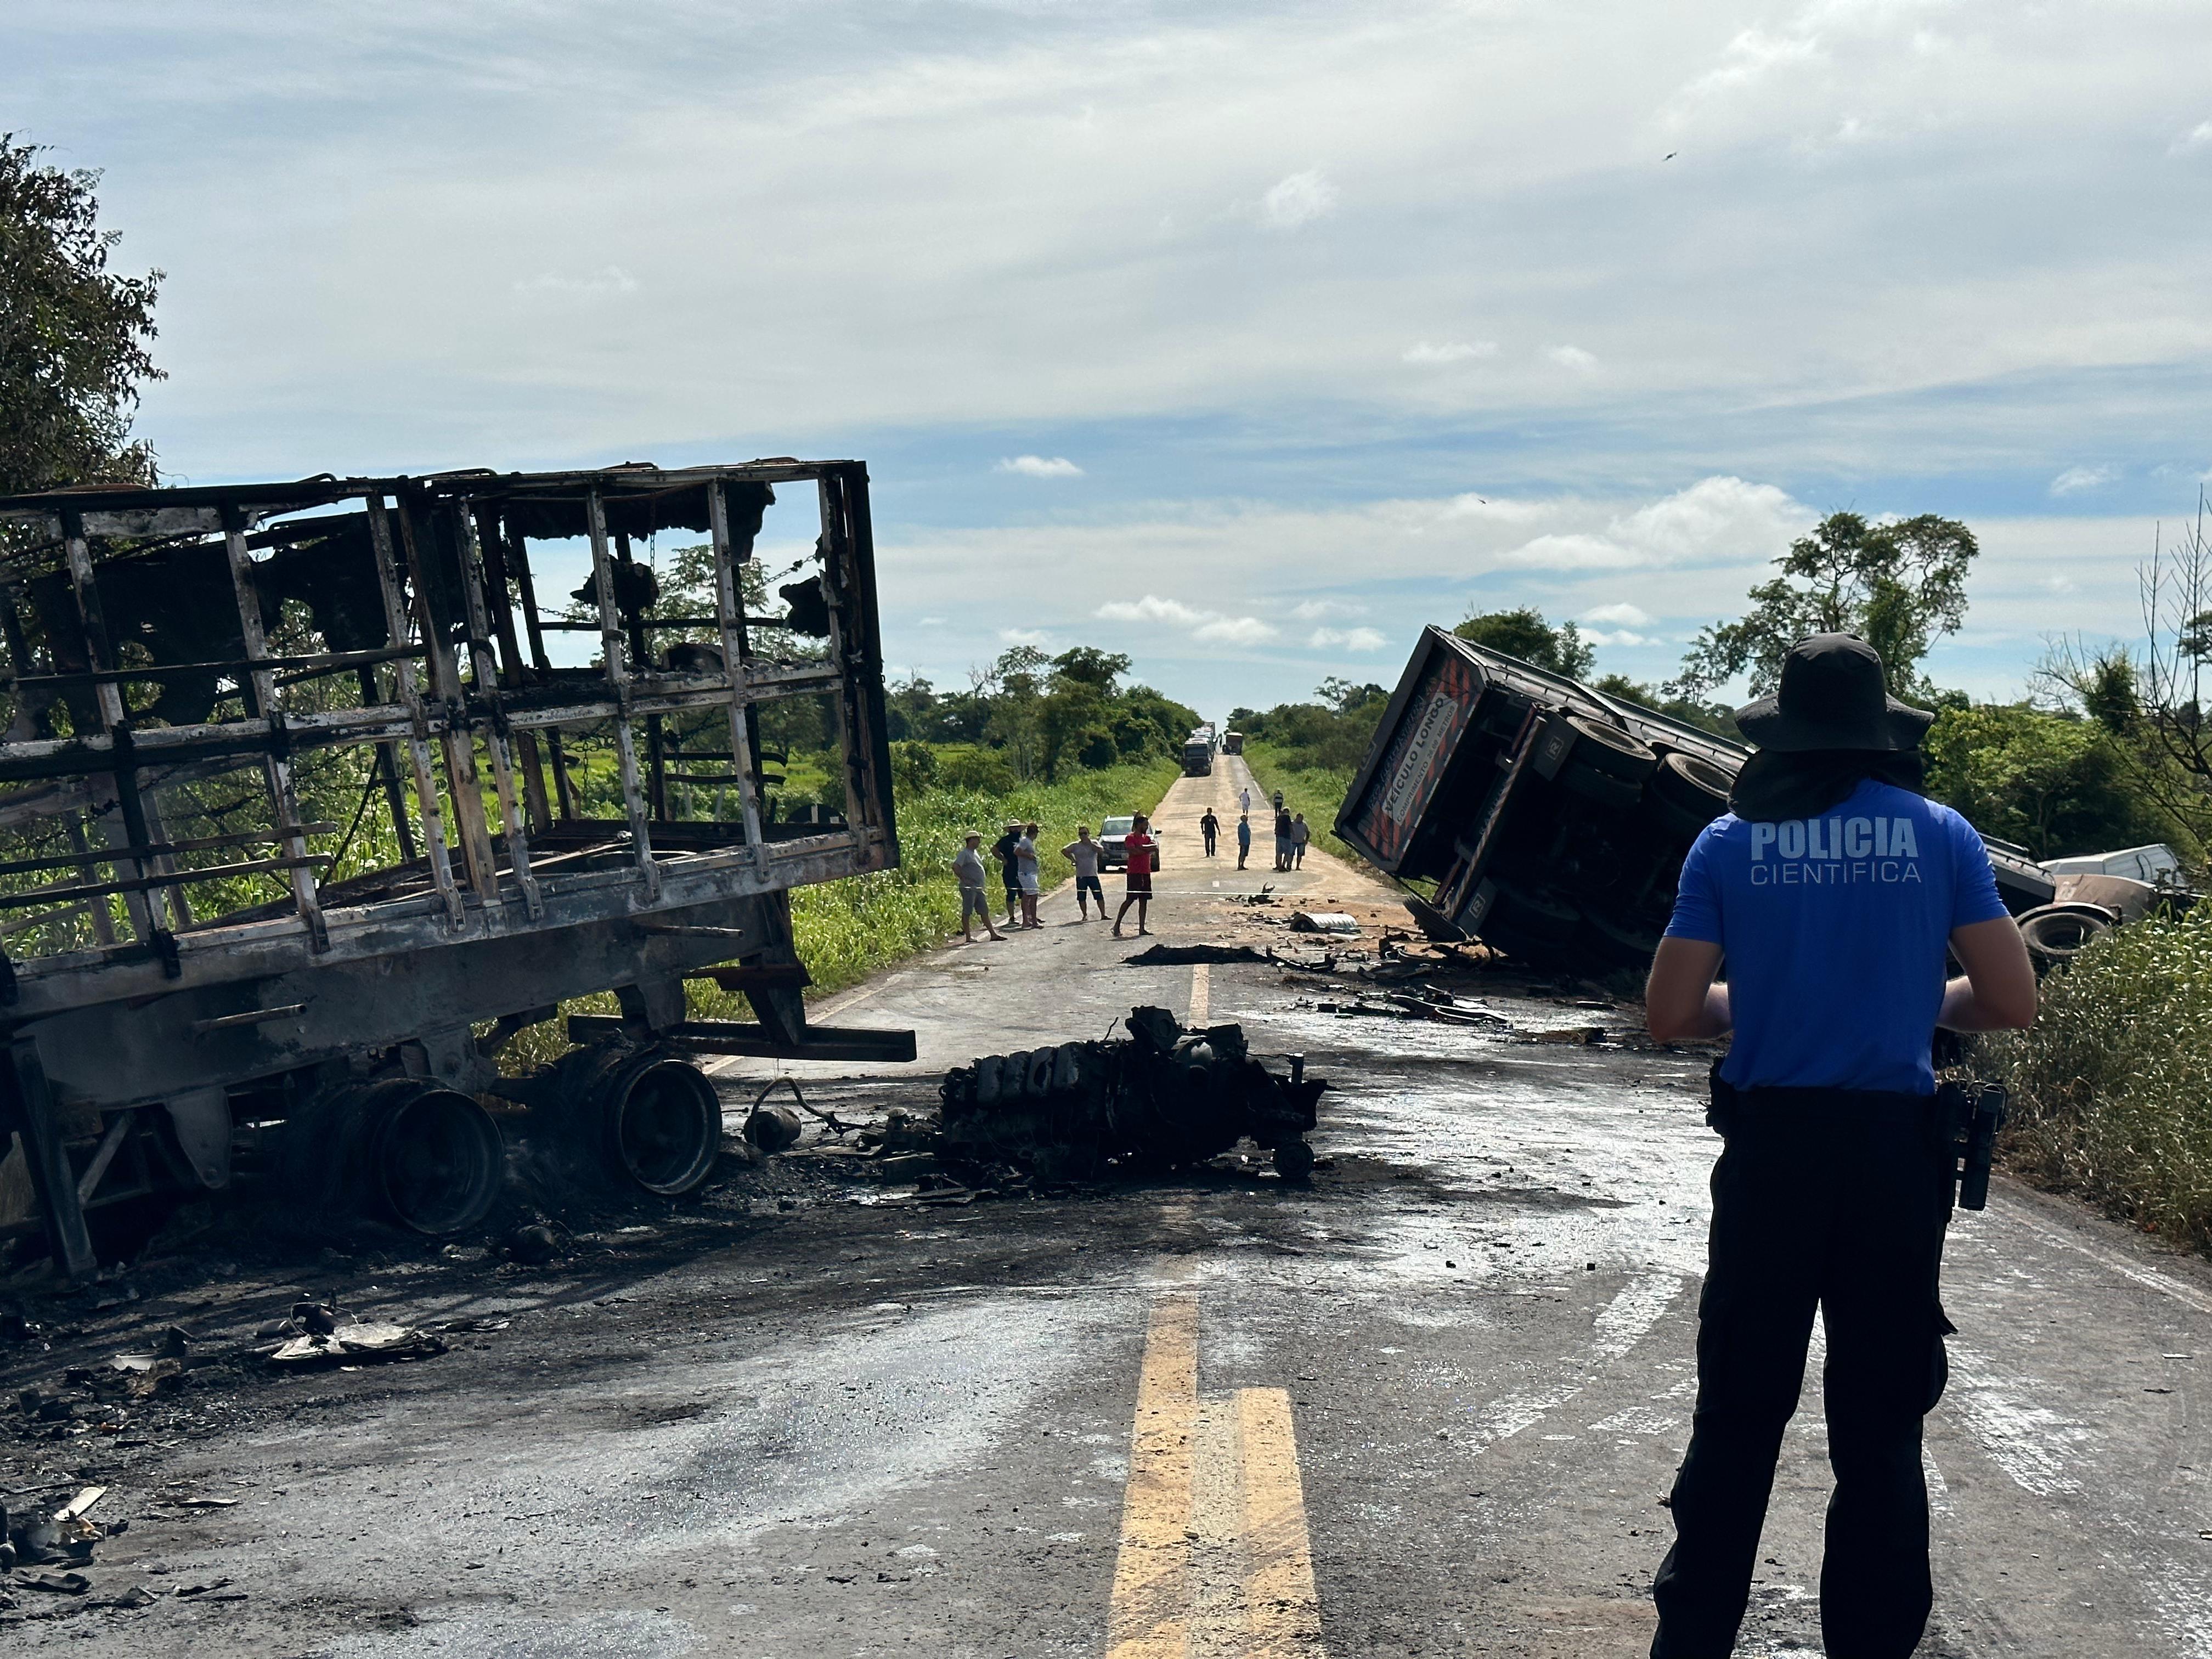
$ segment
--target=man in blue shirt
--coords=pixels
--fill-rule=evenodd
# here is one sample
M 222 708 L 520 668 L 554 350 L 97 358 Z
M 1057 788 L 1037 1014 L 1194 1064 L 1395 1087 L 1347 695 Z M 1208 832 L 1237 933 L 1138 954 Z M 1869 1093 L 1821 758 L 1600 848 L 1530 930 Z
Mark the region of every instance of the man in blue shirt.
M 1880 655 L 1856 635 L 1819 635 L 1799 643 L 1786 658 L 1778 692 L 1736 712 L 1737 725 L 1759 748 L 1731 790 L 1731 811 L 1703 831 L 1684 863 L 1674 912 L 1647 984 L 1648 1025 L 1659 1041 L 1732 1036 L 1714 1078 L 1712 1121 L 1726 1142 L 1712 1176 L 1714 1206 L 1698 1341 L 1698 1391 L 1691 1442 L 1670 1499 L 1677 1536 L 1654 1582 L 1660 1619 L 1653 1659 L 1727 1659 L 1745 1610 L 1781 1438 L 1797 1403 L 1815 1307 L 1826 1331 L 1826 1410 L 1836 1487 L 1828 1510 L 1820 1611 L 1829 1659 L 1905 1659 L 1922 1638 L 1932 1602 L 1920 1431 L 1947 1378 L 1937 1278 L 1951 1200 L 1952 1155 L 1936 1114 L 1932 1032 L 2026 1027 L 2035 1014 L 2035 977 L 1978 834 L 1958 814 L 1921 796 L 1919 739 L 1934 716 L 1887 696 Z M 1947 948 L 1966 974 L 1946 980 Z

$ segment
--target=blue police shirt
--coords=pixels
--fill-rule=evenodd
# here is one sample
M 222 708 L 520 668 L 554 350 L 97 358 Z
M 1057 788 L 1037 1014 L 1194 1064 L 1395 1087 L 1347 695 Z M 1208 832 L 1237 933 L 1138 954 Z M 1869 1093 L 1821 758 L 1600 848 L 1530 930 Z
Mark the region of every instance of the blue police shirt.
M 1954 811 L 1905 790 L 1867 779 L 1846 800 L 1817 818 L 1761 823 L 1724 815 L 1702 832 L 1685 860 L 1668 936 L 1721 945 L 1734 1019 L 1733 1042 L 1720 1074 L 1735 1087 L 1823 1087 L 1931 1094 L 1936 1086 L 1929 1050 L 1945 986 L 1947 940 L 1953 929 L 2005 915 L 1986 850 L 1975 830 Z

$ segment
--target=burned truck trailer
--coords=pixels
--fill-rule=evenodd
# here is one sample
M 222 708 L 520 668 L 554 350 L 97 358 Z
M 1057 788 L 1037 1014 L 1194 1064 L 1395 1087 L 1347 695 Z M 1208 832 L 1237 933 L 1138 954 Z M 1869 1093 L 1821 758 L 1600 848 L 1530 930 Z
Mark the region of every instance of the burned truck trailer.
M 1434 881 L 1434 900 L 1417 911 L 1432 932 L 1480 939 L 1541 968 L 1595 970 L 1647 966 L 1670 914 L 1682 860 L 1697 834 L 1728 809 L 1729 790 L 1750 750 L 1707 731 L 1431 627 L 1425 629 L 1337 817 L 1336 832 L 1379 867 L 1407 881 Z M 2022 848 L 1989 842 L 2002 899 L 2015 916 L 2051 902 L 2055 884 Z
M 235 1169 L 258 1168 L 305 1213 L 335 1223 L 368 1216 L 436 1237 L 478 1224 L 498 1196 L 504 1153 L 494 1090 L 533 1103 L 526 1117 L 633 1190 L 678 1194 L 705 1179 L 720 1143 L 720 1102 L 691 1058 L 702 1053 L 911 1060 L 912 1033 L 810 1028 L 788 890 L 896 864 L 866 476 L 861 463 L 775 461 L 681 469 L 337 478 L 198 489 L 82 488 L 0 501 L 7 733 L 0 746 L 1 1232 L 42 1229 L 72 1276 L 96 1266 L 88 1215 L 229 1187 Z M 609 1012 L 572 1017 L 566 1035 L 586 1048 L 527 1086 L 498 1079 L 501 1048 L 569 998 L 612 992 Z M 688 1019 L 684 982 L 708 978 L 747 998 L 754 1022 Z M 679 534 L 667 597 L 641 543 Z M 799 499 L 799 525 L 769 519 L 779 489 Z M 574 596 L 538 588 L 564 562 Z

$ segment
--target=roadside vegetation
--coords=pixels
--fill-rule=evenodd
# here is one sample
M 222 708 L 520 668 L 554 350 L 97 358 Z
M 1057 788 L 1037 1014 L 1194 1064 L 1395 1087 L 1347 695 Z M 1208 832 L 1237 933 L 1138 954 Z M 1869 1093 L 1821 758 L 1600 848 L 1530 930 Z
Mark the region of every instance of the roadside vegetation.
M 2212 1251 L 2212 905 L 2203 905 L 2180 919 L 2148 919 L 2098 937 L 2065 969 L 2045 979 L 2037 1024 L 2029 1031 L 1987 1036 L 1978 1044 L 1984 1066 L 2012 1091 L 2012 1120 L 2000 1148 L 2008 1166 L 2034 1184 L 2083 1196 L 2116 1216 L 2180 1246 Z

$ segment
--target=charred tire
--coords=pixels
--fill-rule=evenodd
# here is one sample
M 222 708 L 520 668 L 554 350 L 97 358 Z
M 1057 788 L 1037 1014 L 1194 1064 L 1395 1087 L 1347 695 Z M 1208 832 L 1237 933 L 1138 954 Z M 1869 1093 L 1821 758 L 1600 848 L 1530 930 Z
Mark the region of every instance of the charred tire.
M 1608 811 L 1624 814 L 1634 809 L 1643 798 L 1644 786 L 1639 782 L 1581 763 L 1582 749 L 1578 747 L 1573 757 L 1561 769 L 1557 780 L 1562 788 Z
M 497 1126 L 475 1099 L 427 1079 L 399 1078 L 345 1085 L 313 1098 L 288 1121 L 278 1171 L 300 1226 L 317 1235 L 338 1235 L 361 1221 L 385 1221 L 433 1238 L 465 1232 L 481 1224 L 497 1199 L 504 1169 L 504 1146 Z
M 1693 838 L 1728 810 L 1732 780 L 1719 768 L 1697 757 L 1670 751 L 1662 757 L 1645 785 L 1645 795 L 1663 830 L 1680 838 Z
M 481 1224 L 497 1198 L 504 1163 L 504 1146 L 497 1126 L 475 1098 L 437 1085 L 421 1083 L 392 1091 L 371 1114 L 371 1168 L 382 1206 L 392 1218 L 412 1231 L 434 1237 L 465 1231 Z
M 657 1196 L 676 1197 L 694 1190 L 710 1176 L 720 1150 L 722 1105 L 712 1083 L 694 1065 L 649 1049 L 609 1070 L 593 1090 L 592 1104 L 599 1124 L 602 1152 L 609 1173 Z
M 1480 940 L 1509 955 L 1546 968 L 1565 965 L 1571 958 L 1582 916 L 1575 906 L 1553 896 L 1500 884 L 1489 911 L 1476 933 Z
M 1593 909 L 1585 908 L 1583 917 L 1583 940 L 1596 957 L 1620 967 L 1648 968 L 1656 951 L 1660 936 L 1632 924 L 1624 925 Z
M 1309 1180 L 1316 1163 L 1316 1156 L 1310 1146 L 1301 1138 L 1284 1141 L 1273 1149 L 1273 1163 L 1279 1176 L 1286 1183 L 1301 1184 Z
M 1562 771 L 1579 767 L 1640 787 L 1657 767 L 1659 758 L 1656 751 L 1631 733 L 1579 712 L 1571 712 L 1564 716 L 1568 726 L 1577 733 L 1576 742 L 1567 756 Z
M 2019 931 L 2032 957 L 2045 967 L 2069 962 L 2098 936 L 2116 926 L 2112 914 L 2102 908 L 2081 903 L 2051 904 L 2028 911 L 2018 918 Z

